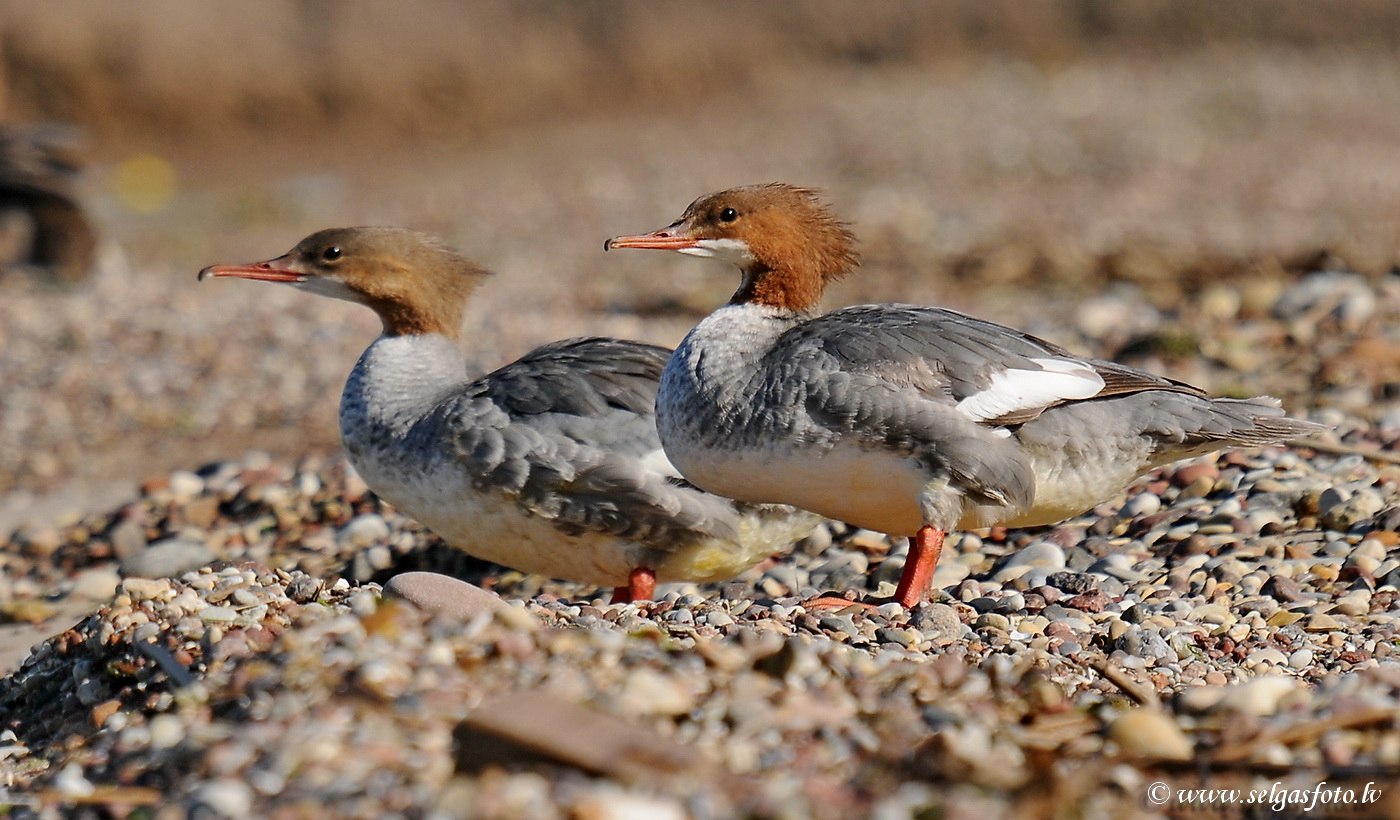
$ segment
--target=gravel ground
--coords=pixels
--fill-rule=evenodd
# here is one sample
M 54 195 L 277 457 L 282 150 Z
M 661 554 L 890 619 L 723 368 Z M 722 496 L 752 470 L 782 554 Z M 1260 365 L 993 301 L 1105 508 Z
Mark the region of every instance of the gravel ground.
M 1400 412 L 1370 419 L 1335 408 L 1315 413 L 1337 429 L 1316 446 L 1233 452 L 1160 471 L 1092 512 L 1048 530 L 955 534 L 937 573 L 938 600 L 912 610 L 807 612 L 800 602 L 824 589 L 891 594 L 906 546 L 833 523 L 797 548 L 724 585 L 666 587 L 656 604 L 608 606 L 606 591 L 524 576 L 462 556 L 380 502 L 338 457 L 287 462 L 257 453 L 146 482 L 135 502 L 61 526 L 22 528 L 5 547 L 0 605 L 10 621 L 40 621 L 61 604 L 88 599 L 100 608 L 36 649 L 0 686 L 3 764 L 20 812 L 157 805 L 174 816 L 201 806 L 218 815 L 310 815 L 328 807 L 345 816 L 470 812 L 478 816 L 900 816 L 929 810 L 945 816 L 1106 816 L 1149 811 L 1147 784 L 1304 788 L 1389 782 L 1400 765 L 1400 645 L 1397 641 L 1400 515 Z M 1293 377 L 1288 322 L 1296 309 L 1328 340 L 1307 340 L 1321 355 L 1387 340 L 1400 299 L 1388 282 L 1326 272 L 1298 279 L 1255 320 L 1203 310 L 1182 326 L 1221 339 L 1214 323 L 1229 324 L 1275 365 L 1263 379 L 1286 388 Z M 381 592 L 380 583 L 401 571 L 425 569 L 456 575 L 512 601 L 434 617 Z M 1362 817 L 1396 812 L 1400 790 L 1386 795 Z M 1092 305 L 1079 315 L 1083 339 L 1093 339 Z M 1345 404 L 1355 389 L 1345 380 L 1331 403 Z M 1226 366 L 1207 356 L 1206 374 Z M 1385 407 L 1372 395 L 1357 406 Z
M 1391 55 L 1363 49 L 1306 52 L 1249 44 L 1141 59 L 1109 55 L 1061 64 L 972 58 L 951 65 L 777 70 L 691 105 L 404 144 L 324 135 L 291 153 L 276 135 L 238 134 L 148 148 L 178 173 L 174 197 L 154 215 L 131 210 L 109 178 L 133 147 L 105 145 L 92 179 L 92 203 L 110 243 L 101 272 L 64 290 L 25 274 L 0 277 L 0 698 L 0 784 L 16 815 L 276 816 L 719 817 L 738 816 L 1155 816 L 1149 785 L 1271 787 L 1384 784 L 1384 801 L 1347 816 L 1400 816 L 1400 668 L 1394 655 L 1400 566 L 1400 277 L 1395 276 L 1400 80 Z M 278 255 L 310 230 L 338 224 L 406 224 L 442 232 L 501 274 L 482 290 L 467 338 L 483 370 L 550 338 L 598 332 L 671 344 L 733 285 L 693 261 L 600 254 L 602 237 L 660 226 L 701 192 L 770 178 L 823 186 L 857 228 L 867 264 L 830 301 L 905 300 L 967 308 L 1061 342 L 1235 395 L 1271 394 L 1336 431 L 1299 448 L 1236 452 L 1158 472 L 1088 514 L 1051 529 L 950 536 L 934 602 L 914 610 L 807 612 L 800 603 L 819 589 L 889 594 L 906 547 L 838 524 L 726 585 L 667 587 L 653 606 L 608 606 L 604 591 L 522 575 L 461 556 L 376 499 L 337 456 L 334 405 L 345 374 L 376 328 L 366 311 L 248 282 L 193 285 L 200 266 Z M 445 572 L 504 597 L 433 615 L 380 593 L 398 572 Z

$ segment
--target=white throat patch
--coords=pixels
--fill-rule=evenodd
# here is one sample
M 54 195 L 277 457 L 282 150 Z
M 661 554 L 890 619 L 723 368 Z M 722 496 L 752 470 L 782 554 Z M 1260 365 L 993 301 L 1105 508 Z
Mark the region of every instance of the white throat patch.
M 695 247 L 680 249 L 680 253 L 703 258 L 714 258 L 729 262 L 742 268 L 755 260 L 747 244 L 741 240 L 726 238 L 720 239 L 704 239 L 698 240 Z
M 360 304 L 364 304 L 364 298 L 359 292 L 352 289 L 341 278 L 322 275 L 308 276 L 299 282 L 291 283 L 296 287 L 305 291 L 320 295 Z

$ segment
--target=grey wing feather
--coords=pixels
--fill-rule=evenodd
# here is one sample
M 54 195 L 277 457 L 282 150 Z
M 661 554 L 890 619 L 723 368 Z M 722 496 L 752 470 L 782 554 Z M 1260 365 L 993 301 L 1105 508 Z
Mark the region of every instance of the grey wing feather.
M 805 394 L 776 404 L 801 404 L 810 419 L 828 432 L 904 452 L 947 476 L 978 503 L 1025 505 L 1034 497 L 1034 480 L 1028 459 L 1009 441 L 956 410 L 957 401 L 988 386 L 996 372 L 1007 367 L 1039 367 L 1031 359 L 1068 353 L 1025 335 L 1002 337 L 1007 331 L 952 311 L 899 305 L 853 307 L 820 316 L 785 333 L 773 351 L 769 391 L 804 390 Z
M 1028 503 L 1034 492 L 1029 464 L 1013 439 L 988 435 L 990 428 L 1015 428 L 1063 405 L 1079 407 L 1111 402 L 1118 412 L 1147 415 L 1133 421 L 1140 433 L 1189 447 L 1211 443 L 1268 444 L 1316 431 L 1319 426 L 1285 417 L 1275 402 L 1266 398 L 1245 400 L 1210 399 L 1197 387 L 1113 362 L 1079 357 L 1043 339 L 951 310 L 908 305 L 868 305 L 837 310 L 806 322 L 785 333 L 772 354 L 777 379 L 799 382 L 798 371 L 809 374 L 805 406 L 809 417 L 831 430 L 898 447 L 949 473 L 972 496 L 990 503 Z M 991 388 L 998 375 L 1010 370 L 1042 371 L 1047 359 L 1091 369 L 1104 383 L 1094 395 L 1071 399 L 1053 399 L 989 418 L 973 419 L 957 411 L 957 403 Z
M 822 349 L 850 370 L 866 370 L 898 379 L 903 372 L 912 384 L 957 401 L 987 389 L 997 375 L 1010 369 L 1036 370 L 1042 367 L 1038 360 L 1061 359 L 1090 366 L 1105 382 L 1099 397 L 1149 390 L 1163 390 L 1204 395 L 1194 386 L 1113 362 L 1077 356 L 1055 344 L 1023 332 L 951 310 L 909 305 L 870 305 L 843 309 L 821 316 L 801 326 L 802 336 L 817 336 Z M 989 424 L 1011 423 L 988 419 Z
M 546 345 L 480 379 L 444 409 L 460 457 L 480 487 L 498 489 L 515 498 L 520 507 L 549 520 L 565 533 L 600 532 L 630 539 L 658 549 L 676 548 L 701 537 L 737 537 L 738 517 L 733 503 L 685 484 L 662 457 L 653 415 L 659 376 L 671 352 L 666 348 L 607 338 L 569 339 Z
M 1102 447 L 1103 440 L 1128 440 L 1144 436 L 1155 444 L 1151 463 L 1161 464 L 1208 452 L 1230 445 L 1257 446 L 1280 443 L 1319 432 L 1326 426 L 1285 416 L 1277 401 L 1268 397 L 1245 399 L 1215 399 L 1176 392 L 1151 391 L 1068 405 L 1047 413 L 1024 426 L 1017 436 L 1027 443 L 1071 452 Z M 1094 430 L 1093 438 L 1085 436 L 1084 430 Z

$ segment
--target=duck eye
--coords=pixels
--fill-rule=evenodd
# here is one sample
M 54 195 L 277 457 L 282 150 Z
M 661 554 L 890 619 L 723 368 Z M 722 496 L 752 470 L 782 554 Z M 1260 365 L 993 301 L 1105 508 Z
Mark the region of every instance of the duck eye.
M 332 245 L 326 247 L 322 252 L 321 257 L 324 261 L 333 262 L 341 258 L 343 252 L 339 246 Z
M 731 223 L 738 219 L 738 213 L 733 207 L 727 207 L 722 209 L 719 215 L 719 221 L 726 223 Z

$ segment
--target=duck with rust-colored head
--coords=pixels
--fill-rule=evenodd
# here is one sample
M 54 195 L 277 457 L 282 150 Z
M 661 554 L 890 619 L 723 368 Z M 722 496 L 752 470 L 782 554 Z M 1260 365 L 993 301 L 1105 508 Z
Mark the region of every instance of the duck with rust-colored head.
M 667 456 L 686 478 L 703 489 L 750 502 L 790 504 L 856 525 L 910 539 L 910 552 L 894 599 L 909 608 L 926 599 L 945 533 L 956 528 L 1046 525 L 1077 514 L 1113 497 L 1139 476 L 1156 467 L 1228 447 L 1276 444 L 1323 429 L 1319 425 L 1286 417 L 1275 399 L 1213 399 L 1196 387 L 1112 362 L 1081 357 L 1026 333 L 946 309 L 900 304 L 861 305 L 818 314 L 826 285 L 852 272 L 857 264 L 853 234 L 810 189 L 775 183 L 730 189 L 699 198 L 671 225 L 648 234 L 615 237 L 604 248 L 662 249 L 723 260 L 740 271 L 740 286 L 728 302 L 688 333 L 663 372 L 657 410 L 660 437 Z
M 651 345 L 608 338 L 579 338 L 547 344 L 479 379 L 469 378 L 469 361 L 459 346 L 462 320 L 470 295 L 487 273 L 434 236 L 398 228 L 341 228 L 313 233 L 281 257 L 253 264 L 210 266 L 198 278 L 233 277 L 278 283 L 371 307 L 382 320 L 383 331 L 354 365 L 340 400 L 340 429 L 350 462 L 377 494 L 469 554 L 526 572 L 616 588 L 615 601 L 651 599 L 656 582 L 724 580 L 805 537 L 819 520 L 815 515 L 775 505 L 738 503 L 698 489 L 681 479 L 661 450 L 653 417 L 658 380 L 671 351 Z

